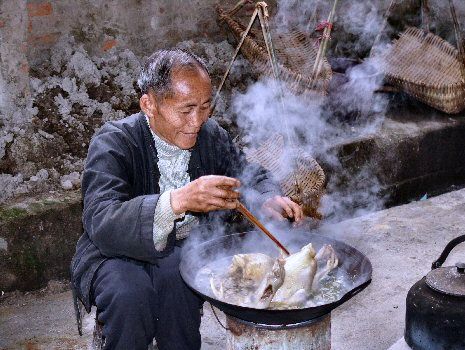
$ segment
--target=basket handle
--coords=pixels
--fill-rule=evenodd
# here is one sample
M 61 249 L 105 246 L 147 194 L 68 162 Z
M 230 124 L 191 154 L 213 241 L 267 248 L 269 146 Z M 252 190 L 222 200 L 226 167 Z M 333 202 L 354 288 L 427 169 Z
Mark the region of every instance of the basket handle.
M 459 24 L 457 18 L 454 5 L 453 0 L 449 0 L 451 15 L 453 21 L 457 46 L 458 51 L 459 55 L 459 60 L 461 67 L 462 78 L 465 83 L 465 52 L 461 34 L 461 29 Z
M 455 238 L 447 244 L 440 256 L 437 260 L 432 263 L 432 268 L 433 270 L 442 266 L 443 262 L 444 263 L 452 249 L 459 244 L 465 242 L 465 235 L 460 236 Z

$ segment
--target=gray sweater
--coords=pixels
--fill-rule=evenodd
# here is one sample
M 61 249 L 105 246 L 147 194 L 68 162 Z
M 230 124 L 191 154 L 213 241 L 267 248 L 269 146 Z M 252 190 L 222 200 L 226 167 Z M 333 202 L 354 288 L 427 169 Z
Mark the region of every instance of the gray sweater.
M 172 210 L 170 198 L 171 190 L 182 187 L 190 182 L 190 177 L 187 171 L 191 153 L 189 150 L 184 150 L 168 143 L 162 139 L 154 132 L 150 129 L 158 156 L 158 167 L 160 175 L 159 180 L 160 196 L 155 210 L 153 228 L 153 237 L 155 248 L 159 251 L 165 250 L 169 233 L 172 231 L 175 224 L 175 220 L 182 219 L 176 222 L 176 239 L 182 239 L 187 237 L 192 226 L 198 223 L 198 219 L 191 215 L 184 213 L 177 215 Z M 149 128 L 150 126 L 148 117 L 146 115 L 146 121 Z

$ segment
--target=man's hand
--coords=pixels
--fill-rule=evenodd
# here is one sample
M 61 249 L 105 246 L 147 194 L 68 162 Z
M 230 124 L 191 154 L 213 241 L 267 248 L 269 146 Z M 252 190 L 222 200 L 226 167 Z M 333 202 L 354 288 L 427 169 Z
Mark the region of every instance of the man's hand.
M 179 214 L 187 211 L 198 212 L 206 212 L 223 209 L 235 209 L 238 204 L 239 192 L 234 190 L 241 185 L 238 179 L 228 177 L 212 175 L 203 176 L 193 181 L 182 187 L 171 192 L 171 205 L 174 213 Z
M 276 219 L 281 221 L 285 218 L 293 219 L 296 222 L 300 222 L 304 217 L 302 208 L 298 204 L 294 202 L 288 197 L 275 196 L 266 200 L 262 206 L 262 209 L 266 215 L 268 215 Z

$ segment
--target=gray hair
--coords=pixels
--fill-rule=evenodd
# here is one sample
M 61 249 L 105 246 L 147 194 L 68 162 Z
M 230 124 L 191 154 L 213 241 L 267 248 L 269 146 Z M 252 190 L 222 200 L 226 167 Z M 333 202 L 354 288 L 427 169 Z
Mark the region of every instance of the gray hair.
M 143 67 L 137 82 L 142 94 L 148 93 L 151 88 L 157 96 L 166 96 L 171 90 L 171 79 L 172 71 L 177 68 L 199 68 L 203 70 L 208 74 L 207 66 L 203 60 L 192 53 L 175 48 L 176 49 L 160 50 L 156 51 L 148 58 Z

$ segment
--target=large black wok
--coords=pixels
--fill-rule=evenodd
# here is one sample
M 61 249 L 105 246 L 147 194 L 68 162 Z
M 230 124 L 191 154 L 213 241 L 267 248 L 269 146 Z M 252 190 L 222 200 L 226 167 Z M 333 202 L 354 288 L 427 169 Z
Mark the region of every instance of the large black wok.
M 197 285 L 196 276 L 200 269 L 210 262 L 240 253 L 263 253 L 273 256 L 278 256 L 276 248 L 261 232 L 252 231 L 246 233 L 232 234 L 213 239 L 200 244 L 194 244 L 184 247 L 180 265 L 181 275 L 187 285 L 203 298 L 227 314 L 243 320 L 260 324 L 275 325 L 287 325 L 299 323 L 323 316 L 361 291 L 371 282 L 372 268 L 369 259 L 356 249 L 340 241 L 334 240 L 324 236 L 307 232 L 298 232 L 294 234 L 281 235 L 280 239 L 292 253 L 298 251 L 304 245 L 311 242 L 317 251 L 323 244 L 331 244 L 336 251 L 339 259 L 339 273 L 346 273 L 348 284 L 338 300 L 319 306 L 288 310 L 257 309 L 230 304 L 216 299 L 206 285 Z

